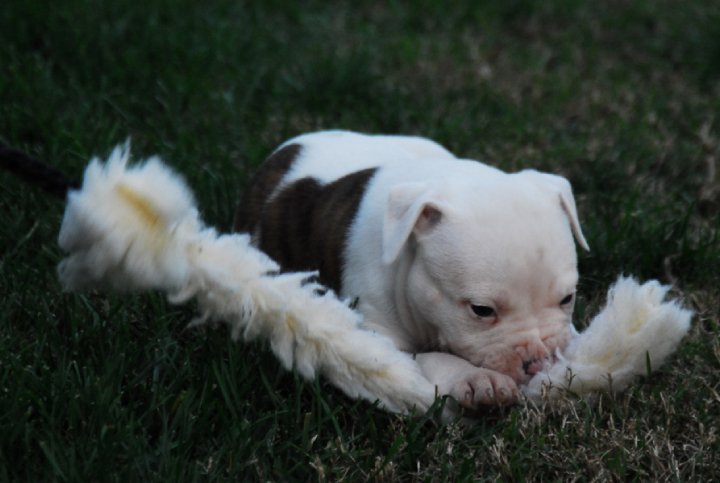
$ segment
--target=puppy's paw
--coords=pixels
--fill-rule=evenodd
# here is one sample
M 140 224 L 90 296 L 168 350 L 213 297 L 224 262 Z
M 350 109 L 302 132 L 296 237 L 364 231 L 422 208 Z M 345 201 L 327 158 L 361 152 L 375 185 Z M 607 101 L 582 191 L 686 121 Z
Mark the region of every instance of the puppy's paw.
M 479 406 L 506 405 L 517 402 L 520 394 L 516 383 L 511 377 L 489 369 L 473 367 L 473 370 L 469 370 L 450 387 L 448 393 L 462 406 L 473 409 Z
M 455 399 L 460 405 L 468 408 L 475 409 L 481 406 L 503 405 L 517 402 L 519 395 L 517 383 L 509 376 L 488 368 L 474 366 L 466 360 L 451 354 L 434 352 L 415 354 L 416 360 L 427 378 L 436 385 L 440 395 L 448 395 Z

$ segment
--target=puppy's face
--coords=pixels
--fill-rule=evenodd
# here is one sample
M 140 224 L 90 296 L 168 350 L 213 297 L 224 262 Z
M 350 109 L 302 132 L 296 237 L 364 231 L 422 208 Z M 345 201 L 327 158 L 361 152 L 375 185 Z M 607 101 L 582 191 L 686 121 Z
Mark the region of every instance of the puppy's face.
M 425 202 L 414 227 L 414 256 L 407 276 L 406 297 L 413 320 L 434 327 L 438 346 L 475 364 L 507 374 L 520 383 L 527 381 L 557 349 L 565 346 L 570 336 L 570 325 L 578 278 L 573 231 L 582 245 L 586 246 L 579 228 L 569 184 L 561 178 L 534 172 L 524 172 L 514 175 L 505 175 L 486 185 L 461 187 L 432 194 L 433 201 Z

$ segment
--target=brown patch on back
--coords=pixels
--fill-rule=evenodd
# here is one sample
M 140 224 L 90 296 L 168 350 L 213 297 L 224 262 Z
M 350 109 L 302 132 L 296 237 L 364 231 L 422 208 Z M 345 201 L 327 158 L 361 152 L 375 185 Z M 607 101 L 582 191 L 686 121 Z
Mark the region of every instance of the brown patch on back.
M 298 144 L 291 144 L 273 153 L 263 164 L 244 193 L 236 215 L 234 226 L 236 231 L 252 233 L 255 244 L 278 263 L 284 271 L 319 271 L 320 282 L 338 293 L 341 287 L 343 256 L 349 229 L 354 219 L 368 183 L 376 170 L 368 169 L 352 173 L 326 185 L 322 185 L 315 179 L 307 177 L 298 180 L 283 188 L 272 200 L 268 200 L 301 152 L 302 146 Z
M 278 150 L 268 157 L 253 176 L 243 194 L 235 216 L 234 225 L 234 231 L 252 233 L 257 227 L 263 217 L 264 208 L 268 198 L 272 194 L 301 152 L 302 146 L 298 144 L 290 144 Z
M 347 239 L 349 229 L 356 214 L 367 184 L 376 169 L 367 169 L 346 176 L 332 183 L 322 186 L 315 179 L 303 178 L 291 184 L 285 189 L 266 207 L 261 225 L 259 247 L 279 263 L 284 270 L 295 271 L 318 270 L 320 282 L 338 292 L 340 291 L 343 265 L 343 254 Z

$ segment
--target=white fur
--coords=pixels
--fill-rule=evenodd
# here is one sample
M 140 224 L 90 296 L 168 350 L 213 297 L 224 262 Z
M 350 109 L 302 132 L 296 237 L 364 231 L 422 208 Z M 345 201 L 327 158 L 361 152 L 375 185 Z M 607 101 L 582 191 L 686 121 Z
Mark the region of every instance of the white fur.
M 316 296 L 313 285 L 302 284 L 309 274 L 267 275 L 278 265 L 249 244 L 248 235 L 219 235 L 200 220 L 190 192 L 181 179 L 155 159 L 134 167 L 127 167 L 128 146 L 116 148 L 105 165 L 94 159 L 87 168 L 82 189 L 70 195 L 58 241 L 70 255 L 60 264 L 59 275 L 65 287 L 73 289 L 97 285 L 133 289 L 155 288 L 167 291 L 175 303 L 197 298 L 202 315 L 194 325 L 217 319 L 231 325 L 233 337 L 265 339 L 286 368 L 293 368 L 309 379 L 320 373 L 351 397 L 378 400 L 386 410 L 402 412 L 427 409 L 434 400 L 436 384 L 425 377 L 429 371 L 446 386 L 438 360 L 451 359 L 448 364 L 458 370 L 444 376 L 449 380 L 458 375 L 466 383 L 465 370 L 495 381 L 498 375 L 474 371 L 471 364 L 449 354 L 430 358 L 430 371 L 421 369 L 425 358 L 413 359 L 389 339 L 361 326 L 361 316 L 331 294 Z M 607 388 L 607 374 L 612 374 L 614 390 L 622 390 L 634 376 L 645 373 L 645 353 L 649 352 L 653 370 L 658 367 L 677 345 L 689 326 L 690 312 L 673 303 L 661 302 L 667 290 L 655 282 L 642 285 L 624 278 L 612 289 L 607 308 L 591 322 L 590 328 L 575 339 L 553 367 L 549 367 L 523 387 L 531 398 L 540 398 L 543 383 L 568 384 L 564 376 L 570 367 L 576 379 L 568 383 L 578 394 Z M 556 397 L 559 391 L 549 391 L 549 397 Z
M 350 173 L 394 162 L 412 161 L 422 159 L 455 159 L 455 156 L 442 146 L 428 139 L 413 136 L 369 135 L 345 131 L 324 131 L 297 136 L 283 143 L 279 149 L 290 144 L 300 144 L 303 148 L 302 156 L 294 163 L 292 170 L 284 177 L 279 189 L 292 181 L 309 176 L 323 183 L 330 182 Z

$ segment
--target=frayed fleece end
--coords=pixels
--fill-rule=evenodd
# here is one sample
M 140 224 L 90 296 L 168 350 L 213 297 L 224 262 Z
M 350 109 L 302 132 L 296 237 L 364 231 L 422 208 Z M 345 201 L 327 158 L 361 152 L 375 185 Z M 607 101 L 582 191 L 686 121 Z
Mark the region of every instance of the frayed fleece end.
M 201 314 L 192 325 L 221 320 L 230 326 L 233 338 L 265 338 L 283 366 L 311 379 L 320 374 L 352 398 L 361 398 L 378 403 L 387 410 L 404 413 L 427 410 L 435 400 L 435 390 L 412 357 L 396 348 L 389 338 L 360 328 L 360 315 L 330 292 L 319 296 L 312 283 L 306 283 L 312 273 L 275 274 L 279 265 L 253 246 L 246 234 L 218 235 L 214 229 L 205 226 L 198 214 L 193 195 L 182 179 L 156 158 L 129 167 L 129 144 L 116 147 L 105 164 L 94 158 L 86 169 L 82 189 L 70 193 L 58 241 L 68 255 L 59 265 L 58 274 L 65 288 L 106 287 L 125 290 L 156 289 L 166 291 L 174 304 L 196 298 Z M 690 325 L 691 312 L 672 302 L 662 302 L 668 289 L 653 281 L 641 285 L 629 278 L 622 278 L 610 289 L 607 305 L 584 332 L 575 337 L 553 366 L 536 375 L 522 390 L 529 399 L 557 396 L 561 387 L 579 394 L 607 390 L 609 377 L 616 391 L 625 388 L 635 376 L 648 372 L 648 358 L 654 370 L 673 352 Z
M 559 354 L 555 363 L 536 375 L 522 390 L 527 397 L 534 400 L 540 400 L 545 396 L 557 396 L 560 392 L 569 391 L 578 395 L 611 390 L 622 391 L 638 376 L 647 375 L 653 370 L 659 368 L 674 351 L 689 329 L 692 313 L 673 301 L 663 302 L 670 287 L 660 285 L 656 280 L 640 284 L 632 278 L 620 277 L 616 283 L 609 289 L 606 306 L 591 322 L 585 331 L 575 336 L 566 349 Z
M 164 288 L 175 280 L 182 279 L 187 266 L 182 253 L 166 251 L 178 249 L 178 245 L 169 239 L 178 229 L 197 230 L 199 223 L 192 193 L 181 178 L 155 157 L 129 168 L 129 142 L 115 148 L 104 165 L 95 157 L 86 169 L 81 190 L 70 192 L 59 236 L 59 246 L 70 255 L 58 266 L 60 279 L 67 289 L 77 289 L 89 286 L 109 286 L 115 289 L 138 288 Z

